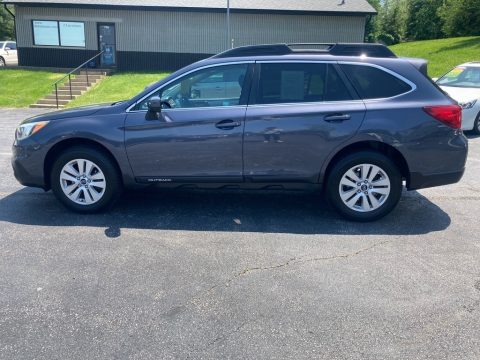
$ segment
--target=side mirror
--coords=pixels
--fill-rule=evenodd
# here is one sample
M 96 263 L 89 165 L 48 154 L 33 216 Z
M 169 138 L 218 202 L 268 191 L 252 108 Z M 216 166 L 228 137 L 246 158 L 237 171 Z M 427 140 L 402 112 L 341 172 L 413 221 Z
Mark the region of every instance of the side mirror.
M 9 47 L 5 47 L 4 50 L 7 51 L 11 50 L 11 48 Z
M 161 112 L 162 106 L 162 102 L 160 98 L 160 97 L 155 96 L 157 97 L 152 97 L 148 102 L 148 111 L 153 113 L 157 113 Z

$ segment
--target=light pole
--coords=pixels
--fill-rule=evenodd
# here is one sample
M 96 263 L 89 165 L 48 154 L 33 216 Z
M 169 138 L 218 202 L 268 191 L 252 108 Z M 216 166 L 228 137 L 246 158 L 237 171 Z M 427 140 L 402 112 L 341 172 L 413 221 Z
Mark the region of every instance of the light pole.
M 228 49 L 231 47 L 230 42 L 231 42 L 230 27 L 230 0 L 227 0 L 227 17 L 226 21 L 227 27 L 227 36 L 226 49 Z

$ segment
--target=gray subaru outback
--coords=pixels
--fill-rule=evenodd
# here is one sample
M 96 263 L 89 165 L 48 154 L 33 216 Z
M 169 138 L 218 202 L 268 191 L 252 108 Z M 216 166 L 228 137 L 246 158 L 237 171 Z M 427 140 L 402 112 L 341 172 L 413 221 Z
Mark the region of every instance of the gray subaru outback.
M 15 175 L 20 183 L 53 191 L 58 200 L 71 210 L 84 213 L 96 212 L 111 207 L 124 189 L 153 185 L 167 187 L 322 190 L 333 207 L 346 218 L 358 221 L 372 221 L 388 214 L 398 203 L 404 185 L 411 190 L 459 182 L 464 172 L 468 142 L 461 130 L 461 108 L 426 76 L 426 61 L 397 58 L 387 47 L 366 44 L 298 45 L 277 44 L 236 48 L 186 67 L 161 80 L 130 100 L 51 113 L 24 120 L 16 130 L 12 162 Z

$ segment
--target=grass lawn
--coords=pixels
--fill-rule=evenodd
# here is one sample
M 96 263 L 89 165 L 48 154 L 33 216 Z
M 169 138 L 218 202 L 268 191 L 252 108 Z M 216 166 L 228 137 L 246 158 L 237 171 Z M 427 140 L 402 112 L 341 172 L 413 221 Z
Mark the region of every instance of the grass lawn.
M 40 71 L 4 68 L 0 70 L 0 107 L 26 107 L 34 103 L 39 99 L 52 92 L 53 88 L 52 84 L 63 76 L 62 74 L 45 71 Z
M 480 62 L 480 37 L 461 37 L 459 38 L 453 38 L 434 40 L 411 42 L 399 44 L 390 47 L 392 51 L 399 56 L 424 58 L 429 61 L 428 69 L 430 77 L 437 77 L 444 74 L 453 67 L 462 63 L 475 60 Z
M 67 105 L 67 107 L 74 107 L 97 103 L 112 102 L 129 99 L 143 90 L 147 86 L 159 80 L 168 75 L 168 73 L 134 73 L 126 72 L 124 73 L 115 73 L 109 76 L 82 96 L 74 100 Z

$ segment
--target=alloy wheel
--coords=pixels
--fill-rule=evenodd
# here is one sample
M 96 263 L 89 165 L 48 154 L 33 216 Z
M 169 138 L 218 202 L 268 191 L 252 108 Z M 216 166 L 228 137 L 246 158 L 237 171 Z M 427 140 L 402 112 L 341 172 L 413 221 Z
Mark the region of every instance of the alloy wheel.
M 106 188 L 106 178 L 100 167 L 90 160 L 82 159 L 75 159 L 68 162 L 62 169 L 60 173 L 60 182 L 61 188 L 65 195 L 73 202 L 80 205 L 91 205 L 97 203 L 104 195 Z
M 390 195 L 391 185 L 390 179 L 385 171 L 378 166 L 371 164 L 360 164 L 349 169 L 342 177 L 339 186 L 339 191 L 340 197 L 343 202 L 348 208 L 357 212 L 370 212 L 378 209 L 384 204 Z

